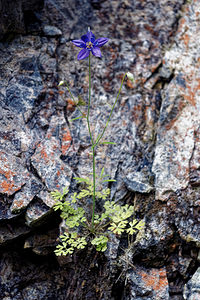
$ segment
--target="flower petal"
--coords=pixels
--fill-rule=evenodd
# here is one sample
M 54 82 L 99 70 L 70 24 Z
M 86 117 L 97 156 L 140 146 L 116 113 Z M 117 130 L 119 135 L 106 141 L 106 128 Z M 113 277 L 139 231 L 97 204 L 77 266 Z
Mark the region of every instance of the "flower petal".
M 92 50 L 91 50 L 93 55 L 97 57 L 101 57 L 101 52 L 99 48 L 97 47 L 93 47 Z
M 87 35 L 89 42 L 90 42 L 94 43 L 95 41 L 95 35 L 90 31 L 88 31 Z
M 76 46 L 82 48 L 86 48 L 86 46 L 84 42 L 82 41 L 84 40 L 73 40 L 72 43 Z
M 81 36 L 81 40 L 85 43 L 89 42 L 89 39 L 87 35 L 88 34 Z
M 93 45 L 100 47 L 104 45 L 104 44 L 108 42 L 109 39 L 107 38 L 98 38 L 95 42 L 95 44 Z
M 87 58 L 89 55 L 89 51 L 86 49 L 82 49 L 78 54 L 77 59 L 80 60 Z

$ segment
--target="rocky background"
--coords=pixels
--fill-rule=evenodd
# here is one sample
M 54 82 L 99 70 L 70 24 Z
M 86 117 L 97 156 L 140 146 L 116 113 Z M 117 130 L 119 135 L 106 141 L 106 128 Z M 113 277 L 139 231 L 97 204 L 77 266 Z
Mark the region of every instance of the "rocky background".
M 178 299 L 200 300 L 200 101 L 200 0 L 50 0 L 12 1 L 0 0 L 0 150 L 0 299 L 5 300 L 74 300 L 82 299 L 123 300 Z M 80 94 L 87 101 L 88 73 L 88 60 L 78 62 L 76 58 L 78 50 L 70 41 L 86 33 L 89 25 L 97 37 L 107 37 L 111 40 L 102 49 L 103 59 L 92 58 L 92 107 L 91 114 L 92 129 L 96 136 L 106 120 L 110 105 L 114 102 L 123 74 L 128 71 L 134 74 L 135 82 L 126 81 L 105 138 L 118 144 L 100 147 L 96 157 L 99 170 L 104 166 L 107 172 L 117 181 L 111 187 L 111 198 L 134 205 L 137 217 L 145 220 L 146 226 L 135 238 L 133 245 L 127 248 L 125 239 L 111 241 L 109 250 L 103 255 L 89 248 L 70 257 L 57 259 L 53 252 L 58 241 L 60 216 L 52 210 L 53 200 L 48 192 L 68 186 L 75 189 L 74 175 L 84 176 L 91 172 L 90 143 L 85 123 L 81 121 L 70 122 L 71 118 L 78 116 L 78 112 L 74 106 L 69 94 L 63 89 L 58 89 L 58 82 L 62 79 L 67 79 L 76 97 Z

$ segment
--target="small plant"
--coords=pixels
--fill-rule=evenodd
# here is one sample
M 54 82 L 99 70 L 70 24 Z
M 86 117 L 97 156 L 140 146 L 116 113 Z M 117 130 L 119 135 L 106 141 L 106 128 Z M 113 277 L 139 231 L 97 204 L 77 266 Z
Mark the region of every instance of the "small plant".
M 69 191 L 65 188 L 62 193 L 55 191 L 51 193 L 56 202 L 54 206 L 54 210 L 61 210 L 61 217 L 65 222 L 65 229 L 62 235 L 60 235 L 60 242 L 55 251 L 55 255 L 65 255 L 72 254 L 77 249 L 84 249 L 89 242 L 99 251 L 104 252 L 107 248 L 107 244 L 111 233 L 119 236 L 123 233 L 127 233 L 128 237 L 139 231 L 144 225 L 144 221 L 139 221 L 134 218 L 134 206 L 126 204 L 121 205 L 113 201 L 108 200 L 110 195 L 110 189 L 103 187 L 106 183 L 111 183 L 116 180 L 110 179 L 104 173 L 104 167 L 99 176 L 96 174 L 95 157 L 97 147 L 101 144 L 115 144 L 112 142 L 106 141 L 102 141 L 103 137 L 108 125 L 119 97 L 125 77 L 133 81 L 133 76 L 129 71 L 124 75 L 116 98 L 112 106 L 106 123 L 100 134 L 96 137 L 92 134 L 90 120 L 91 92 L 91 53 L 97 57 L 101 57 L 100 47 L 108 42 L 108 38 L 102 38 L 96 39 L 93 33 L 88 28 L 88 33 L 82 36 L 80 40 L 71 41 L 74 45 L 82 49 L 78 54 L 77 58 L 80 60 L 87 58 L 89 59 L 89 94 L 87 110 L 87 115 L 81 111 L 81 106 L 87 105 L 80 96 L 76 101 L 70 90 L 69 86 L 66 81 L 61 81 L 58 86 L 65 85 L 80 113 L 80 116 L 70 120 L 74 121 L 81 118 L 86 119 L 89 134 L 91 142 L 93 171 L 92 172 L 92 180 L 88 177 L 84 178 L 78 177 L 73 178 L 80 184 L 84 186 L 79 192 L 75 192 L 70 198 L 68 195 Z M 96 200 L 104 201 L 103 209 L 97 215 L 96 210 Z M 92 208 L 89 213 L 87 209 L 87 204 L 90 197 L 92 200 Z

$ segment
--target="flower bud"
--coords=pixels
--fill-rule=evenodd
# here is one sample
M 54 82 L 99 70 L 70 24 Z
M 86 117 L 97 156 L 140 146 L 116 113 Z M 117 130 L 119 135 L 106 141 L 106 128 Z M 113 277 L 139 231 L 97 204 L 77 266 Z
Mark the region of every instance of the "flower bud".
M 133 83 L 134 81 L 134 77 L 132 73 L 128 72 L 127 71 L 127 75 L 126 73 L 128 79 L 132 81 Z
M 64 81 L 63 80 L 59 82 L 58 86 L 60 86 L 64 84 Z

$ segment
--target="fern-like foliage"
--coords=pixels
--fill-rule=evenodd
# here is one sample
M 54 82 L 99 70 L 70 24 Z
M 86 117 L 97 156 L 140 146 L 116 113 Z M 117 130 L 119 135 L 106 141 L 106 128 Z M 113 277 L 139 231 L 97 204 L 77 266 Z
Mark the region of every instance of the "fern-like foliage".
M 65 255 L 72 254 L 77 249 L 84 249 L 89 242 L 97 249 L 95 250 L 103 252 L 107 249 L 107 244 L 109 240 L 108 236 L 111 232 L 117 235 L 121 235 L 123 233 L 127 233 L 128 235 L 132 235 L 136 233 L 144 227 L 144 222 L 136 220 L 134 217 L 134 207 L 131 205 L 122 205 L 118 204 L 113 201 L 105 201 L 104 206 L 104 211 L 100 214 L 95 214 L 94 219 L 94 227 L 86 217 L 86 212 L 79 200 L 85 198 L 91 197 L 93 194 L 93 182 L 88 178 L 75 177 L 77 183 L 84 184 L 84 188 L 79 193 L 75 192 L 71 197 L 67 197 L 68 190 L 64 188 L 63 193 L 56 191 L 50 193 L 55 200 L 54 210 L 61 210 L 61 218 L 65 221 L 66 231 L 60 237 L 60 244 L 56 247 L 55 254 L 58 255 Z M 96 197 L 105 200 L 110 196 L 110 188 L 104 188 L 96 192 Z M 104 174 L 104 170 L 103 168 L 99 177 L 98 176 L 99 185 L 105 182 L 114 181 L 109 179 L 104 178 L 108 176 Z

